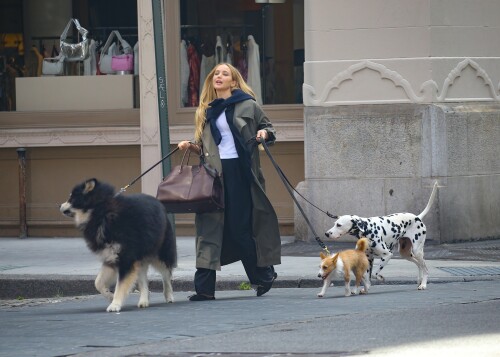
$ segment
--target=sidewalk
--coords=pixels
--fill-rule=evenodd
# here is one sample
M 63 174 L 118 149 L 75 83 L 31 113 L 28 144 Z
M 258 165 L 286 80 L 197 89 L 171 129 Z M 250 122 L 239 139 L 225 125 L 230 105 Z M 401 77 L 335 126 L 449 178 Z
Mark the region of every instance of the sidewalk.
M 100 262 L 87 248 L 83 238 L 0 238 L 0 299 L 33 298 L 96 294 L 94 279 L 99 270 Z M 500 240 L 437 245 L 430 241 L 426 245 L 425 252 L 429 273 L 429 284 L 456 281 L 489 280 L 500 280 L 500 256 L 497 254 L 500 248 Z M 294 237 L 282 237 L 282 264 L 275 267 L 278 277 L 274 286 L 278 288 L 303 287 L 320 287 L 322 283 L 317 276 L 320 248 L 316 242 L 294 242 Z M 177 237 L 178 265 L 174 272 L 173 281 L 174 291 L 192 291 L 195 268 L 195 246 L 193 237 Z M 384 269 L 385 284 L 414 284 L 416 289 L 417 269 L 414 264 L 400 258 L 396 255 Z M 242 264 L 238 262 L 224 267 L 217 275 L 217 290 L 234 290 L 247 280 Z M 160 276 L 150 268 L 150 286 L 152 291 L 161 291 Z M 325 242 L 332 252 L 353 247 L 353 243 L 339 242 Z

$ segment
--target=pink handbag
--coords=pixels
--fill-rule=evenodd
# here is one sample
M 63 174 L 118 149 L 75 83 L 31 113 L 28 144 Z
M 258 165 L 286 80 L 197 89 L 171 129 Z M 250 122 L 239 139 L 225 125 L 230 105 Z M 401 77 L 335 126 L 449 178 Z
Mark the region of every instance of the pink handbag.
M 133 54 L 124 54 L 120 55 L 116 55 L 112 56 L 112 58 L 111 67 L 113 71 L 133 71 L 134 69 L 134 58 Z

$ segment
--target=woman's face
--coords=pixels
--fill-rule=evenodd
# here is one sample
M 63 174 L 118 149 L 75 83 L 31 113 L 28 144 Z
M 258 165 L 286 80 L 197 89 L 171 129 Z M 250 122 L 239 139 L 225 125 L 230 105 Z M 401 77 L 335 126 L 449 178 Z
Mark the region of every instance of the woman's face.
M 213 78 L 213 85 L 218 94 L 221 93 L 230 92 L 231 88 L 235 86 L 236 82 L 232 77 L 231 71 L 227 65 L 222 64 L 216 67 Z

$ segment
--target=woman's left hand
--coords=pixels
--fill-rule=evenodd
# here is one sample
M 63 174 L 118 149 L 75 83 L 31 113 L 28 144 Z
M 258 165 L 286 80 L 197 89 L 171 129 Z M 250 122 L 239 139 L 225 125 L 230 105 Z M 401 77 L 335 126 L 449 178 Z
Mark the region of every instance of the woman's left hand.
M 268 136 L 268 134 L 266 130 L 259 130 L 256 135 L 256 139 L 259 143 L 260 142 L 267 140 Z

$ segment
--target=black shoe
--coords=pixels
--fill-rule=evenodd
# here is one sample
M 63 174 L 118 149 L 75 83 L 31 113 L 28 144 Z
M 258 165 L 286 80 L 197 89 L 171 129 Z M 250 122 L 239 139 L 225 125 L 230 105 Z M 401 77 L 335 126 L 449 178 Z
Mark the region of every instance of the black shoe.
M 187 298 L 191 301 L 202 301 L 215 300 L 215 298 L 214 296 L 210 296 L 201 294 L 195 294 L 190 296 Z
M 275 279 L 277 278 L 277 273 L 274 273 L 273 275 L 273 279 L 269 282 L 263 283 L 257 287 L 257 296 L 261 296 L 268 292 L 271 288 Z

